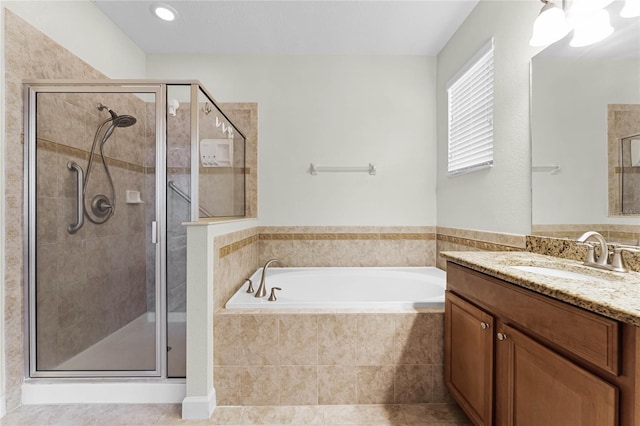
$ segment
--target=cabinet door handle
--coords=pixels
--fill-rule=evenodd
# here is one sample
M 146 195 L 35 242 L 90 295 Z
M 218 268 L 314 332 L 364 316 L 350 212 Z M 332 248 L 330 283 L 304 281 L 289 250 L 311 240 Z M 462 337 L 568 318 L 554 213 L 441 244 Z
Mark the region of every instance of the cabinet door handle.
M 507 336 L 504 334 L 499 332 L 498 334 L 497 332 L 497 337 L 499 341 L 503 341 L 507 339 Z
M 485 330 L 489 328 L 489 324 L 485 322 L 481 322 L 480 325 L 482 330 Z

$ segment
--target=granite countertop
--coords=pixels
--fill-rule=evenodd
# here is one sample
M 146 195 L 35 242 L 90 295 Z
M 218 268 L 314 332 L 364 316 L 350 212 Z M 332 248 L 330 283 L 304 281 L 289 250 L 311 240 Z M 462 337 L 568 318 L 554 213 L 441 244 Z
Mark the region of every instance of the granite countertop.
M 636 272 L 621 273 L 603 270 L 585 266 L 581 262 L 527 252 L 441 252 L 442 257 L 452 262 L 503 280 L 513 284 L 628 324 L 640 326 L 640 273 Z M 577 273 L 584 275 L 584 279 L 562 278 L 549 276 L 517 269 L 512 266 L 533 266 L 550 268 Z

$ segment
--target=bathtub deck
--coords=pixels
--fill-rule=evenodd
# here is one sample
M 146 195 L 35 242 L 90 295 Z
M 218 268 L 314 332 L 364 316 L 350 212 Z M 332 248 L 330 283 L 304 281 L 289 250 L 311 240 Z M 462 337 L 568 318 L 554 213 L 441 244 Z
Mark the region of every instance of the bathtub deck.
M 405 426 L 413 425 L 434 426 L 471 426 L 470 421 L 455 404 L 413 404 L 409 405 L 334 405 L 312 406 L 222 406 L 217 408 L 211 419 L 200 421 L 188 421 L 180 419 L 180 405 L 73 405 L 51 406 L 22 406 L 1 419 L 2 425 L 114 425 L 174 425 L 178 424 L 239 425 L 295 425 L 299 426 L 320 425 L 352 425 L 369 426 L 382 425 Z

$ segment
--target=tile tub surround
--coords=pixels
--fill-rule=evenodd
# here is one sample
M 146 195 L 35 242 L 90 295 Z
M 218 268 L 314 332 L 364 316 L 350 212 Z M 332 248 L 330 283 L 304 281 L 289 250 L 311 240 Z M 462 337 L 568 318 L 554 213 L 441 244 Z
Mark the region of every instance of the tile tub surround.
M 344 312 L 336 313 L 311 312 L 237 313 L 231 310 L 222 311 L 214 316 L 214 385 L 216 389 L 218 405 L 304 405 L 410 403 L 439 403 L 451 401 L 443 382 L 443 309 L 432 309 L 419 312 L 369 313 Z
M 490 232 L 456 228 L 441 227 L 437 227 L 437 249 L 436 266 L 441 269 L 446 270 L 446 259 L 442 257 L 440 253 L 444 251 L 523 251 L 526 247 L 526 239 L 524 235 Z
M 176 405 L 148 405 L 110 404 L 104 405 L 24 406 L 10 413 L 2 419 L 4 425 L 48 425 L 91 424 L 128 425 L 170 425 L 187 424 L 210 425 L 273 425 L 321 426 L 325 425 L 394 426 L 420 425 L 425 426 L 471 426 L 470 421 L 456 404 L 359 405 L 339 406 L 267 406 L 217 407 L 210 419 L 198 421 L 186 421 L 180 418 L 180 407 Z
M 461 265 L 544 295 L 631 325 L 640 326 L 640 307 L 637 302 L 640 298 L 640 272 L 619 273 L 601 270 L 585 266 L 581 262 L 527 252 L 444 252 L 443 257 Z M 569 271 L 593 277 L 593 280 L 579 281 L 568 278 L 559 278 L 518 270 L 511 266 L 538 266 Z
M 312 266 L 435 266 L 435 227 L 346 227 L 342 226 L 328 227 L 300 226 L 274 227 L 259 227 L 259 261 L 261 266 L 270 258 L 278 258 L 287 266 L 305 267 Z
M 224 308 L 224 304 L 255 271 L 258 267 L 258 227 L 222 235 L 214 238 L 214 251 L 213 255 L 214 267 L 214 312 Z
M 581 246 L 573 239 L 545 237 L 531 235 L 526 238 L 527 251 L 534 253 L 566 259 L 574 260 L 583 262 L 586 257 L 587 250 L 585 246 Z M 640 254 L 624 252 L 622 253 L 624 264 L 629 271 L 640 272 Z M 607 240 L 621 241 L 614 237 L 610 237 Z M 634 238 L 638 234 L 633 234 Z

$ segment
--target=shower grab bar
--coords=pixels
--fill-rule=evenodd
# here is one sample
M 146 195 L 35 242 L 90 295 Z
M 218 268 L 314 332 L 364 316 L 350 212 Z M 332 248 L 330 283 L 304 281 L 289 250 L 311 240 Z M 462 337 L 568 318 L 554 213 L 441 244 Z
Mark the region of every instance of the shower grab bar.
M 76 224 L 70 224 L 67 229 L 70 234 L 74 234 L 81 229 L 84 223 L 83 198 L 83 190 L 84 174 L 82 168 L 76 163 L 70 160 L 67 164 L 68 169 L 71 171 L 75 171 L 77 176 L 77 209 Z
M 176 185 L 174 181 L 168 181 L 168 186 L 179 196 L 184 200 L 191 204 L 191 199 L 189 195 L 184 192 Z M 203 207 L 199 205 L 199 211 L 208 217 L 212 217 L 214 216 Z
M 312 175 L 316 175 L 320 172 L 367 172 L 371 175 L 376 175 L 377 170 L 375 165 L 370 162 L 368 166 L 362 167 L 352 167 L 330 166 L 319 166 L 313 163 L 310 164 L 309 173 Z

